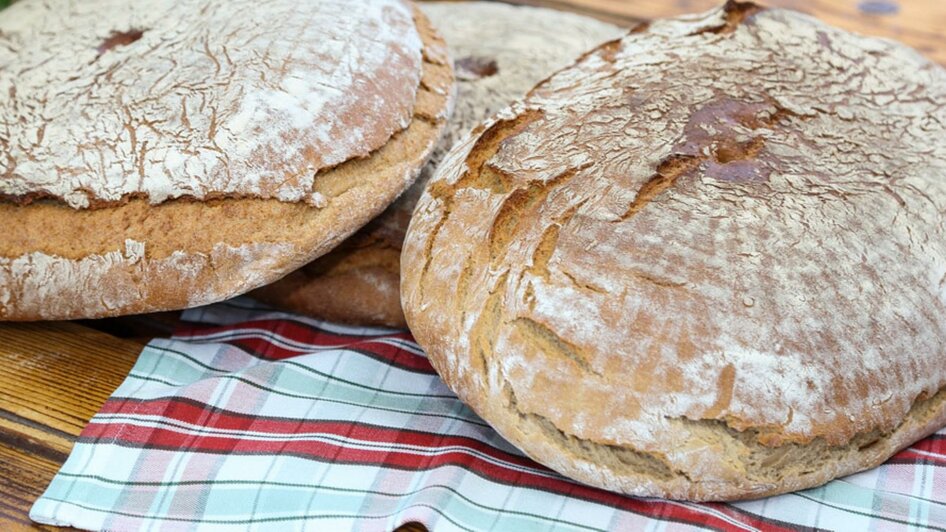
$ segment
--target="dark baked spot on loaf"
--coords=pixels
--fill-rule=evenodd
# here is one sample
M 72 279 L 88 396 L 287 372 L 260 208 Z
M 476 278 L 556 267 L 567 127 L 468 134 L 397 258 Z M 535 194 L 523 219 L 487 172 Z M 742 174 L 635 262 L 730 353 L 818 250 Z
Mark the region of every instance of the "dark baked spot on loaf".
M 467 81 L 473 81 L 493 76 L 499 72 L 499 68 L 495 59 L 479 56 L 466 56 L 455 61 L 455 70 L 457 79 Z
M 626 220 L 638 212 L 649 202 L 675 184 L 679 178 L 699 168 L 705 176 L 718 180 L 742 183 L 766 182 L 771 175 L 772 161 L 764 152 L 766 142 L 765 131 L 778 126 L 787 120 L 804 118 L 768 100 L 751 103 L 723 97 L 710 102 L 694 112 L 685 127 L 683 137 L 673 150 L 674 154 L 663 160 L 658 166 L 656 173 L 643 185 L 621 220 Z M 751 134 L 755 136 L 743 141 L 739 139 Z
M 673 153 L 658 164 L 655 174 L 644 183 L 620 220 L 626 221 L 642 210 L 650 202 L 675 185 L 680 178 L 699 168 L 704 176 L 718 180 L 740 183 L 766 182 L 771 175 L 772 161 L 764 152 L 766 141 L 766 131 L 779 126 L 792 119 L 805 118 L 773 102 L 767 96 L 758 102 L 746 102 L 723 96 L 708 103 L 693 112 L 684 128 L 683 137 L 673 149 Z M 747 140 L 738 140 L 753 135 Z
M 778 128 L 795 119 L 802 121 L 803 117 L 779 105 L 766 95 L 758 102 L 741 101 L 721 96 L 698 109 L 692 114 L 684 129 L 684 136 L 674 149 L 675 153 L 683 154 L 701 159 L 703 175 L 717 180 L 742 183 L 765 182 L 769 180 L 775 161 L 765 151 L 766 137 L 774 128 Z
M 115 31 L 98 46 L 97 51 L 99 55 L 101 55 L 115 48 L 129 45 L 139 40 L 144 35 L 144 30 L 138 29 L 133 29 L 125 31 Z
M 703 155 L 705 147 L 709 147 L 719 162 L 726 163 L 726 156 L 720 154 L 720 146 L 731 146 L 737 143 L 740 136 L 755 135 L 749 142 L 757 144 L 755 152 L 729 156 L 729 160 L 743 160 L 756 157 L 764 144 L 764 130 L 770 130 L 779 126 L 792 119 L 804 118 L 777 104 L 765 94 L 757 101 L 738 100 L 722 95 L 695 110 L 685 126 L 683 140 L 674 148 L 677 152 L 695 156 Z
M 599 53 L 603 60 L 609 63 L 614 63 L 618 51 L 622 45 L 622 40 L 614 40 L 602 44 L 594 53 Z
M 724 164 L 751 159 L 758 155 L 765 143 L 763 137 L 757 137 L 745 142 L 740 142 L 732 140 L 721 141 L 717 146 L 714 154 L 717 162 Z
M 709 33 L 716 34 L 729 34 L 733 32 L 750 17 L 763 10 L 763 7 L 751 2 L 744 2 L 733 0 L 728 0 L 724 7 L 726 18 L 725 23 L 719 26 L 703 29 L 690 35 L 697 35 Z

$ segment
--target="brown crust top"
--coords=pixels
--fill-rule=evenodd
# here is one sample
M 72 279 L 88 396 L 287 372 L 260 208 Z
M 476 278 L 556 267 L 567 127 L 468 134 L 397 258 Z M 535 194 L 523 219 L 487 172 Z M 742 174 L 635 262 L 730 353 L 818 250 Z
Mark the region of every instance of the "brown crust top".
M 320 205 L 324 200 L 313 188 L 315 174 L 354 158 L 367 157 L 410 123 L 421 70 L 421 41 L 412 20 L 410 3 L 400 0 L 324 0 L 305 2 L 290 0 L 156 0 L 145 3 L 123 0 L 63 3 L 23 0 L 0 14 L 0 139 L 0 197 L 24 202 L 53 197 L 75 208 L 99 207 L 132 198 L 143 198 L 154 204 L 173 198 L 253 197 Z
M 313 187 L 324 199 L 322 207 L 262 199 L 219 199 L 201 202 L 183 198 L 153 206 L 143 199 L 133 199 L 108 208 L 76 210 L 57 202 L 35 202 L 26 206 L 0 201 L 0 216 L 8 236 L 0 242 L 0 319 L 19 320 L 95 317 L 181 308 L 225 299 L 273 281 L 329 250 L 382 211 L 413 182 L 441 134 L 452 95 L 453 76 L 445 45 L 422 14 L 415 9 L 416 23 L 424 43 L 422 75 L 410 125 L 366 158 L 351 160 L 318 174 Z
M 852 35 L 797 13 L 732 2 L 706 14 L 658 22 L 603 46 L 533 90 L 524 103 L 499 114 L 449 154 L 418 205 L 404 245 L 402 296 L 408 324 L 448 384 L 506 437 L 539 460 L 574 478 L 626 493 L 697 499 L 752 497 L 811 486 L 874 464 L 942 423 L 946 311 L 946 72 L 914 51 L 891 42 Z

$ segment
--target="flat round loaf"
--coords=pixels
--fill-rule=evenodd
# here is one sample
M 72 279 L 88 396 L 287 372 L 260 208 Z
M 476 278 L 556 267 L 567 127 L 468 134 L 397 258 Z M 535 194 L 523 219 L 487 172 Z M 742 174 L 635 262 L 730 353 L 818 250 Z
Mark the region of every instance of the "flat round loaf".
M 340 1 L 171 0 L 143 3 L 120 0 L 60 4 L 25 0 L 0 13 L 0 92 L 8 96 L 0 104 L 0 216 L 7 235 L 0 243 L 0 319 L 17 320 L 95 317 L 187 307 L 224 299 L 277 279 L 327 251 L 379 214 L 413 182 L 441 134 L 452 95 L 452 71 L 443 42 L 416 8 L 402 0 Z
M 414 206 L 433 170 L 452 145 L 479 122 L 523 95 L 539 81 L 571 63 L 583 52 L 606 40 L 620 36 L 624 32 L 615 26 L 574 14 L 539 8 L 512 6 L 494 2 L 422 3 L 421 8 L 444 36 L 455 63 L 458 93 L 455 108 L 442 139 L 415 184 L 381 215 L 331 252 L 277 282 L 254 291 L 253 296 L 270 304 L 333 321 L 368 325 L 405 326 L 399 291 L 401 246 Z
M 411 330 L 449 386 L 503 435 L 535 459 L 579 481 L 628 494 L 696 500 L 752 498 L 809 487 L 878 464 L 903 447 L 946 424 L 946 112 L 946 71 L 900 44 L 850 34 L 795 12 L 733 2 L 706 14 L 656 22 L 603 46 L 535 88 L 525 101 L 499 113 L 449 153 L 419 203 L 404 243 L 402 297 Z

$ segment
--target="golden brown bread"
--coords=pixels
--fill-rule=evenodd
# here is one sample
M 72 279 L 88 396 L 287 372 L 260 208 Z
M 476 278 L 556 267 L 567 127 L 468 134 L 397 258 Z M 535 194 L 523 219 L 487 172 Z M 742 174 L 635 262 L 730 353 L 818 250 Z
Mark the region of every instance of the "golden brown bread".
M 751 498 L 810 487 L 874 465 L 946 423 L 946 188 L 946 71 L 897 43 L 853 35 L 794 12 L 732 2 L 706 14 L 655 22 L 603 46 L 535 88 L 524 101 L 488 120 L 447 156 L 419 202 L 404 244 L 402 298 L 409 327 L 449 386 L 500 433 L 538 461 L 582 482 L 629 494 L 696 500 Z
M 451 146 L 476 124 L 510 102 L 520 97 L 537 82 L 570 63 L 581 53 L 595 45 L 623 33 L 619 28 L 587 17 L 546 9 L 507 5 L 496 2 L 432 2 L 421 4 L 421 8 L 445 37 L 457 68 L 457 101 L 444 135 L 416 183 L 381 215 L 329 253 L 272 284 L 253 291 L 253 296 L 270 304 L 333 321 L 368 325 L 405 326 L 399 293 L 401 244 L 414 206 L 433 170 Z
M 28 147 L 3 142 L 0 163 L 0 216 L 7 234 L 0 244 L 0 319 L 17 320 L 94 317 L 188 307 L 224 299 L 277 279 L 327 251 L 381 212 L 413 182 L 441 134 L 452 95 L 452 71 L 443 42 L 417 8 L 397 0 L 373 0 L 357 6 L 325 0 L 304 5 L 312 17 L 298 17 L 291 2 L 249 3 L 248 12 L 274 15 L 266 24 L 279 24 L 285 14 L 285 41 L 267 32 L 266 53 L 283 52 L 280 64 L 258 62 L 259 51 L 246 42 L 240 56 L 225 47 L 229 42 L 207 41 L 203 59 L 189 58 L 186 41 L 161 53 L 161 29 L 151 25 L 136 39 L 104 40 L 116 47 L 92 53 L 92 62 L 118 61 L 104 66 L 110 83 L 125 89 L 126 107 L 101 95 L 74 108 L 80 127 L 99 113 L 106 114 L 77 146 L 65 136 L 73 126 L 66 113 L 36 135 L 39 141 Z M 43 97 L 37 80 L 16 75 L 16 69 L 48 51 L 30 49 L 27 40 L 37 28 L 19 27 L 48 15 L 45 3 L 25 1 L 4 12 L 2 37 L 25 50 L 0 78 L 0 84 L 20 87 L 8 111 L 29 125 L 32 111 L 24 103 Z M 160 71 L 165 65 L 148 54 L 173 56 L 180 64 L 165 74 L 176 79 L 177 92 L 140 95 L 121 81 L 131 75 L 123 69 L 148 65 Z M 337 49 L 317 31 L 313 40 L 299 39 L 291 24 L 320 23 L 334 20 L 351 46 Z M 109 133 L 109 108 L 101 100 L 130 115 L 127 137 L 111 144 L 95 136 Z M 236 24 L 237 37 L 258 38 L 255 17 L 233 17 L 224 12 L 225 24 Z M 122 31 L 147 10 L 130 9 L 128 2 L 115 1 Z M 94 150 L 101 167 L 68 157 L 70 150 Z M 151 104 L 153 113 L 167 112 L 156 125 L 133 115 Z M 226 89 L 200 85 L 209 72 L 216 72 Z M 95 27 L 64 45 L 96 41 Z M 178 18 L 197 4 L 172 2 Z M 231 146 L 231 151 L 214 152 L 206 144 Z M 95 66 L 80 73 L 99 80 Z M 45 180 L 44 168 L 52 168 L 56 179 Z M 126 153 L 128 141 L 141 149 Z M 206 11 L 223 12 L 214 3 Z M 80 21 L 95 17 L 78 13 Z M 325 79 L 339 86 L 323 87 Z M 147 9 L 166 8 L 162 2 Z M 289 41 L 291 50 L 279 49 Z

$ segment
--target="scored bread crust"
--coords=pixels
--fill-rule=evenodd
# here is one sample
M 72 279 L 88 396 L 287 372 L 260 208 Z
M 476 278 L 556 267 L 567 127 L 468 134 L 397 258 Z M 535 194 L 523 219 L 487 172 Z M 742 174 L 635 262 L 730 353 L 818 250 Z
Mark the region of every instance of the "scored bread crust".
M 705 14 L 655 22 L 599 48 L 535 88 L 526 99 L 485 122 L 448 154 L 419 202 L 403 246 L 402 302 L 412 332 L 448 385 L 501 434 L 539 462 L 580 481 L 627 494 L 697 500 L 753 498 L 810 487 L 878 464 L 900 449 L 946 424 L 946 370 L 942 367 L 946 331 L 946 71 L 897 43 L 853 35 L 797 13 L 732 2 Z
M 7 237 L 0 242 L 0 319 L 17 320 L 90 318 L 182 308 L 205 304 L 231 297 L 275 280 L 324 253 L 379 214 L 413 182 L 442 132 L 453 94 L 453 73 L 444 42 L 417 8 L 412 6 L 414 21 L 422 43 L 421 71 L 410 123 L 366 158 L 355 158 L 318 173 L 312 184 L 312 192 L 321 198 L 318 204 L 245 197 L 221 197 L 200 201 L 186 197 L 152 205 L 144 198 L 127 198 L 121 203 L 94 209 L 75 209 L 57 201 L 41 200 L 24 205 L 10 201 L 0 201 L 0 218 L 6 226 Z
M 397 327 L 406 327 L 400 301 L 400 261 L 401 245 L 414 207 L 434 169 L 452 145 L 480 121 L 524 94 L 539 81 L 568 64 L 589 48 L 624 33 L 620 28 L 588 17 L 554 10 L 489 2 L 431 2 L 419 5 L 444 36 L 457 65 L 457 101 L 443 137 L 416 182 L 381 215 L 330 252 L 273 284 L 256 289 L 251 295 L 269 304 L 336 322 Z

